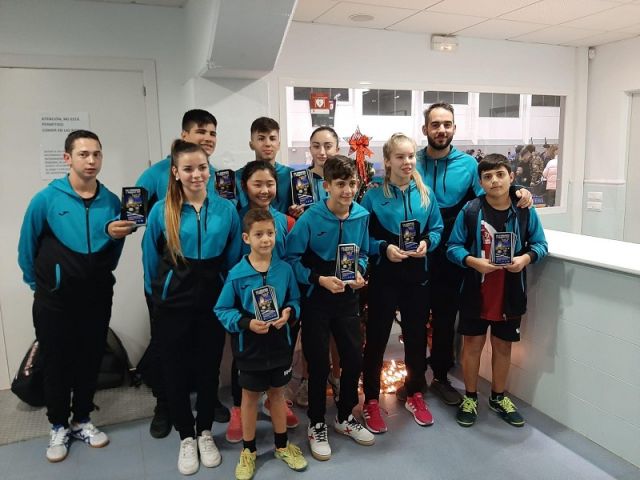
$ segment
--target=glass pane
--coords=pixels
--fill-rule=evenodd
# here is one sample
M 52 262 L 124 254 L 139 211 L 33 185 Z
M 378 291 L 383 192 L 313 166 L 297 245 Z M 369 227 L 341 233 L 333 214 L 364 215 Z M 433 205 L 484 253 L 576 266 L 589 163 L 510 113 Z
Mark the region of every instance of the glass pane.
M 506 94 L 494 93 L 492 99 L 491 117 L 505 117 L 506 108 Z
M 312 87 L 311 89 L 313 93 L 323 93 L 330 94 L 330 88 L 322 87 Z
M 544 106 L 544 95 L 532 95 L 532 100 L 531 105 L 535 107 Z
M 362 115 L 378 115 L 378 90 L 370 90 L 363 93 L 362 99 L 363 107 Z
M 311 89 L 310 87 L 294 87 L 294 100 L 309 100 Z
M 379 90 L 379 115 L 395 115 L 395 90 Z
M 330 94 L 331 98 L 335 98 L 339 94 L 338 101 L 344 102 L 348 102 L 349 100 L 349 89 L 347 88 L 331 88 L 330 90 Z
M 411 116 L 411 91 L 407 90 L 396 90 L 395 93 L 395 115 L 400 116 Z
M 423 95 L 423 103 L 428 104 L 436 103 L 438 100 L 438 92 L 436 91 L 425 91 Z
M 468 103 L 468 92 L 454 92 L 454 98 L 453 103 L 456 104 L 463 105 L 467 105 Z
M 518 118 L 520 114 L 520 94 L 506 94 L 506 117 L 514 118 Z
M 554 107 L 559 106 L 559 97 L 555 96 L 544 96 L 544 106 L 550 107 Z
M 479 117 L 491 117 L 492 93 L 480 93 L 479 100 Z
M 450 104 L 454 103 L 453 100 L 453 92 L 439 92 L 439 101 L 442 102 L 450 103 Z

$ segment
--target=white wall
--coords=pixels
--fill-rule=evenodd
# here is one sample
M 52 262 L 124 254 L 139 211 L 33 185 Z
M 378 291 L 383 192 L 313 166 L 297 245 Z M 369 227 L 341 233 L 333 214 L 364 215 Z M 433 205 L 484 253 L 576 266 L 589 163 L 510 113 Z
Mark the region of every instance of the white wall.
M 589 77 L 585 172 L 585 199 L 588 191 L 603 192 L 603 212 L 587 211 L 585 203 L 582 233 L 605 238 L 622 239 L 625 202 L 625 184 L 629 129 L 630 93 L 640 91 L 640 62 L 638 58 L 640 39 L 637 38 L 597 47 L 595 58 L 589 61 Z
M 637 406 L 640 401 L 640 378 L 637 367 L 640 362 L 640 302 L 638 295 L 640 280 L 638 276 L 548 257 L 544 262 L 529 268 L 528 301 L 528 314 L 523 318 L 521 330 L 522 341 L 514 345 L 508 390 L 534 407 L 632 463 L 640 466 L 640 417 L 637 413 Z M 490 355 L 484 354 L 481 363 L 481 376 L 491 379 Z
M 180 122 L 185 103 L 182 87 L 186 77 L 184 69 L 185 35 L 184 9 L 155 7 L 126 4 L 112 4 L 63 0 L 0 0 L 0 53 L 70 56 L 86 56 L 152 59 L 156 62 L 160 119 L 160 125 L 163 151 L 167 152 L 171 142 L 180 132 Z M 132 179 L 137 178 L 137 173 L 132 173 Z
M 564 207 L 551 209 L 543 214 L 544 224 L 556 229 L 578 232 L 581 208 L 583 159 L 580 147 L 584 142 L 584 123 L 580 121 L 581 105 L 586 105 L 586 62 L 582 61 L 583 49 L 461 38 L 459 50 L 453 55 L 430 51 L 427 35 L 340 27 L 293 22 L 274 71 L 257 81 L 249 81 L 196 79 L 189 103 L 211 109 L 221 122 L 220 142 L 234 142 L 224 148 L 229 162 L 238 168 L 252 155 L 247 146 L 249 125 L 258 115 L 267 114 L 279 120 L 283 129 L 283 146 L 287 140 L 285 90 L 287 85 L 315 85 L 358 88 L 361 81 L 373 82 L 368 88 L 397 88 L 466 91 L 489 91 L 567 95 L 564 159 L 562 178 L 579 178 L 579 184 L 563 187 L 569 198 Z M 520 65 L 544 65 L 553 75 L 533 75 L 530 69 L 519 68 Z M 228 124 L 232 124 L 232 132 L 227 131 Z

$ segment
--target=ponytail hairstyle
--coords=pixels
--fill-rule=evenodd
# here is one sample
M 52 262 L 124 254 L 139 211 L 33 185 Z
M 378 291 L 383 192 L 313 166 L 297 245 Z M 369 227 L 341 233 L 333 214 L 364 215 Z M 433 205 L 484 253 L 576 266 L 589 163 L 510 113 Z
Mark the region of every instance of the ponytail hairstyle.
M 174 171 L 178 169 L 178 162 L 180 155 L 187 153 L 203 152 L 206 159 L 206 154 L 201 146 L 177 138 L 173 143 L 171 149 L 171 167 L 169 173 L 169 179 L 167 193 L 165 200 L 165 224 L 167 240 L 167 250 L 174 265 L 178 265 L 178 260 L 185 260 L 181 249 L 180 236 L 181 212 L 184 201 L 184 194 L 182 186 Z
M 410 142 L 415 152 L 417 147 L 415 142 L 413 139 L 402 133 L 394 133 L 383 146 L 383 158 L 386 160 L 390 160 L 393 151 L 400 142 Z M 421 198 L 421 206 L 426 209 L 430 203 L 428 189 L 423 180 L 419 172 L 414 168 L 411 178 L 415 183 Z M 391 198 L 392 194 L 390 186 L 390 177 L 391 169 L 384 163 L 384 174 L 383 191 L 386 198 Z

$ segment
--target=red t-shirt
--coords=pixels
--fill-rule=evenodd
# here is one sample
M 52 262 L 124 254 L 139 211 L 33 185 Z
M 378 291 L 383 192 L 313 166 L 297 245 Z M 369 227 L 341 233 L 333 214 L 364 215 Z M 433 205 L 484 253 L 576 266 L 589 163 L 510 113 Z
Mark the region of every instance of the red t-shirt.
M 480 315 L 482 319 L 493 321 L 504 321 L 503 313 L 505 284 L 505 278 L 506 270 L 501 269 L 496 271 L 483 275 L 480 288 L 481 298 L 481 311 Z M 492 225 L 482 219 L 481 226 L 482 254 L 483 258 L 491 258 L 491 254 L 493 235 L 496 231 Z

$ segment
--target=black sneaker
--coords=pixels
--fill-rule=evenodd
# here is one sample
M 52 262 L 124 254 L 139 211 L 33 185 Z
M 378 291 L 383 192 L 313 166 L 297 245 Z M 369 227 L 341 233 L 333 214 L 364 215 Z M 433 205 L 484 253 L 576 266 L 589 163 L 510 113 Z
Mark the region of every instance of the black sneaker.
M 154 415 L 151 422 L 149 430 L 152 437 L 158 439 L 167 437 L 171 431 L 172 426 L 169 415 L 168 407 L 166 403 L 158 402 L 154 410 Z
M 429 387 L 431 391 L 441 398 L 444 403 L 448 405 L 455 406 L 459 405 L 462 401 L 462 395 L 453 387 L 449 381 L 441 381 L 434 379 Z
M 522 427 L 525 423 L 523 417 L 518 413 L 517 409 L 511 400 L 506 396 L 501 395 L 497 397 L 489 399 L 489 407 L 499 415 L 504 420 L 511 425 L 517 427 Z
M 469 397 L 465 395 L 462 402 L 459 407 L 456 416 L 456 420 L 458 424 L 464 427 L 468 427 L 472 426 L 475 422 L 477 418 L 477 413 L 478 399 Z
M 225 423 L 229 422 L 230 418 L 230 410 L 225 406 L 217 399 L 214 405 L 214 422 L 221 423 Z

